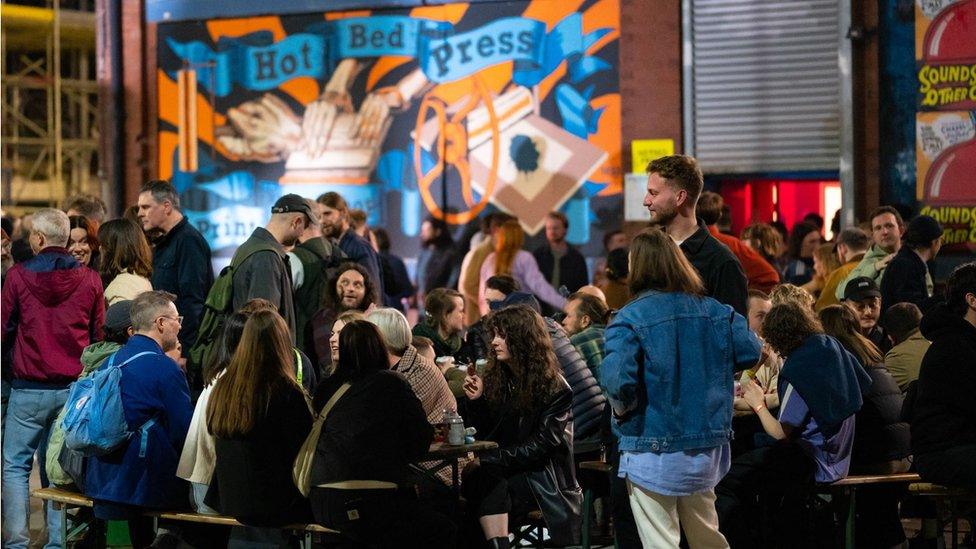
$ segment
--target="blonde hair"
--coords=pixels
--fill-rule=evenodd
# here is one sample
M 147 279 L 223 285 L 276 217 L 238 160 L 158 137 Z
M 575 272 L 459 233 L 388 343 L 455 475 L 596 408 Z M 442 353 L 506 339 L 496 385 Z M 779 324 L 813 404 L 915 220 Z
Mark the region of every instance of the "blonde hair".
M 809 292 L 802 288 L 793 284 L 785 283 L 775 287 L 770 294 L 770 300 L 773 306 L 790 303 L 796 304 L 798 306 L 805 309 L 812 309 L 816 300 Z

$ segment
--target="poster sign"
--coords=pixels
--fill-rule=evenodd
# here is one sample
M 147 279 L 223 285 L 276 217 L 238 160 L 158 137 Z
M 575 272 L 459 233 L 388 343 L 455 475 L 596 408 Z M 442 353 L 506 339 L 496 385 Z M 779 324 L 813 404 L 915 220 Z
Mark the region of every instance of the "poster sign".
M 625 209 L 625 221 L 650 221 L 651 218 L 650 213 L 643 204 L 644 197 L 647 191 L 647 185 L 648 177 L 646 173 L 643 172 L 639 173 L 628 173 L 625 178 L 625 195 L 624 199 Z
M 311 198 L 333 190 L 367 213 L 369 226 L 386 228 L 395 250 L 408 257 L 419 249 L 416 237 L 423 219 L 432 215 L 455 227 L 475 222 L 489 210 L 513 213 L 531 236 L 543 228 L 547 212 L 560 209 L 570 217 L 570 241 L 577 244 L 599 243 L 605 222 L 591 212 L 622 207 L 623 190 L 620 161 L 620 99 L 616 69 L 620 9 L 618 0 L 566 4 L 535 0 L 484 4 L 480 3 L 162 23 L 159 27 L 160 176 L 172 179 L 191 218 L 219 255 L 227 255 L 270 215 L 270 205 L 283 193 L 293 192 Z
M 631 141 L 632 165 L 632 172 L 636 174 L 645 173 L 649 163 L 656 159 L 674 154 L 674 141 L 671 139 L 643 139 Z
M 917 197 L 922 203 L 921 213 L 934 217 L 944 225 L 944 245 L 946 251 L 976 251 L 976 135 L 976 13 L 976 0 L 916 0 L 916 62 L 918 81 L 916 128 Z

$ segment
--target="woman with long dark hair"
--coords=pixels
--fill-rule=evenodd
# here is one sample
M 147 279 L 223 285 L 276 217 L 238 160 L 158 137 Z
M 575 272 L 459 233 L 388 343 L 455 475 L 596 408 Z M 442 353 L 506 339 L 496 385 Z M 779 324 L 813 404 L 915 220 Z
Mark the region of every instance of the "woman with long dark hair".
M 477 517 L 485 537 L 496 548 L 509 546 L 509 516 L 522 517 L 538 505 L 548 526 L 553 542 L 562 545 L 578 543 L 580 520 L 581 492 L 576 480 L 573 456 L 572 390 L 561 374 L 548 332 L 541 316 L 528 306 L 509 306 L 491 313 L 485 321 L 485 328 L 490 340 L 490 352 L 483 379 L 477 374 L 466 377 L 464 390 L 468 400 L 469 421 L 477 428 L 481 437 L 499 443 L 498 449 L 481 454 L 466 468 L 463 487 L 469 507 Z
M 335 372 L 318 387 L 313 404 L 314 410 L 325 415 L 310 474 L 310 497 L 316 522 L 337 530 L 365 545 L 383 547 L 401 547 L 405 544 L 420 547 L 453 547 L 455 528 L 446 517 L 428 509 L 418 500 L 409 465 L 418 461 L 426 454 L 433 437 L 433 431 L 420 402 L 403 376 L 390 370 L 385 342 L 376 326 L 366 320 L 352 320 L 339 327 L 337 361 Z
M 275 527 L 302 522 L 311 518 L 308 502 L 298 491 L 291 479 L 294 461 L 311 428 L 312 416 L 307 404 L 305 391 L 296 379 L 293 352 L 287 325 L 277 311 L 268 308 L 252 313 L 244 327 L 240 342 L 224 373 L 216 380 L 206 411 L 207 427 L 216 439 L 216 457 L 213 477 L 206 501 L 209 506 L 250 526 Z
M 102 224 L 98 231 L 98 237 L 101 247 L 100 273 L 105 289 L 105 298 L 108 306 L 117 301 L 134 299 L 139 293 L 153 290 L 150 279 L 152 271 L 152 252 L 145 234 L 139 225 L 127 219 L 113 219 Z
M 795 224 L 790 234 L 788 253 L 788 261 L 783 273 L 783 282 L 790 283 L 801 286 L 811 281 L 815 273 L 814 268 L 814 253 L 823 240 L 819 229 L 810 222 L 800 222 Z
M 628 499 L 642 544 L 646 547 L 678 547 L 682 528 L 691 547 L 722 547 L 726 541 L 718 531 L 714 487 L 730 467 L 733 395 L 733 372 L 754 366 L 760 358 L 761 345 L 743 318 L 729 306 L 704 295 L 704 282 L 670 236 L 655 227 L 635 236 L 630 246 L 630 292 L 634 297 L 606 328 L 606 354 L 601 367 L 601 380 L 613 409 L 615 432 L 619 438 L 619 473 L 627 482 Z
M 860 324 L 852 310 L 844 305 L 831 305 L 821 310 L 818 315 L 826 334 L 838 340 L 845 349 L 857 357 L 871 378 L 871 386 L 863 393 L 864 403 L 855 416 L 855 431 L 851 461 L 851 472 L 858 474 L 887 474 L 908 472 L 910 464 L 910 425 L 900 419 L 904 396 L 894 379 L 884 366 L 882 353 L 870 340 L 860 333 Z M 866 487 L 859 491 L 856 508 L 858 525 L 856 547 L 895 547 L 905 541 L 905 534 L 900 521 L 898 507 L 900 489 L 888 486 Z

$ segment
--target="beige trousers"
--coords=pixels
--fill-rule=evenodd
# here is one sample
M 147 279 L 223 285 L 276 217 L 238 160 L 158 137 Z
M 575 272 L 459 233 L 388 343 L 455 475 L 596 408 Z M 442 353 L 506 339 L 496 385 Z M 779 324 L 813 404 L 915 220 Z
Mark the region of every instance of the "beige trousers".
M 729 545 L 724 536 L 718 531 L 718 518 L 715 508 L 715 497 L 714 489 L 689 496 L 666 496 L 646 490 L 628 480 L 627 484 L 629 500 L 642 544 L 644 548 L 678 548 L 683 527 L 690 549 L 728 549 Z

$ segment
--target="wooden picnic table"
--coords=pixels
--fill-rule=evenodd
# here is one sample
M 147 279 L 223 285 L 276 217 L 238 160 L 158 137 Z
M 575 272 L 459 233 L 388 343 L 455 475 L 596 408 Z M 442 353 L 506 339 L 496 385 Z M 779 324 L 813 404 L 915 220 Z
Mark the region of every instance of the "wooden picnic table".
M 414 465 L 421 471 L 432 475 L 444 467 L 450 465 L 452 473 L 452 486 L 456 499 L 460 497 L 459 468 L 459 460 L 472 454 L 476 455 L 497 448 L 498 444 L 492 441 L 476 441 L 470 444 L 456 445 L 450 445 L 445 442 L 434 442 L 430 447 L 422 462 Z

